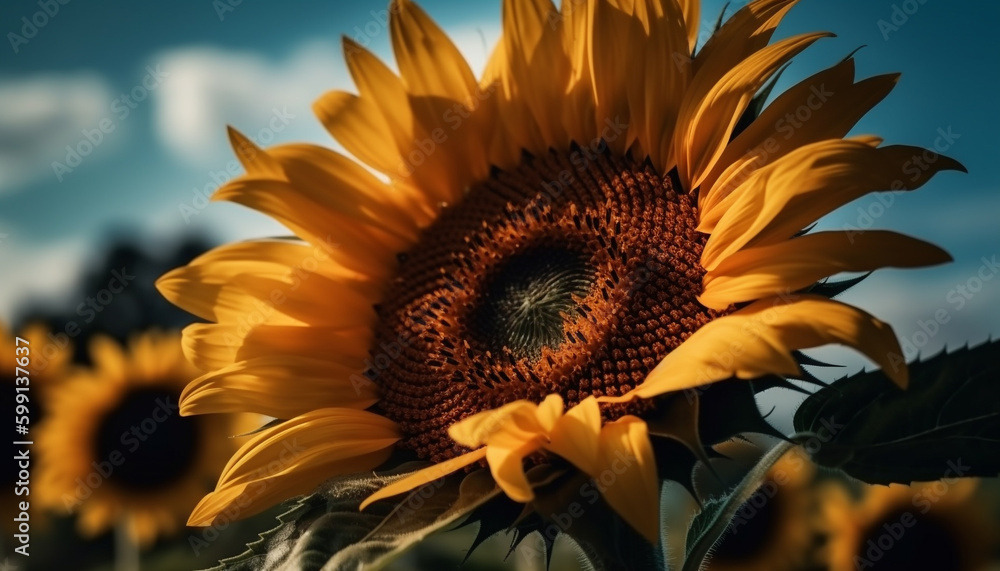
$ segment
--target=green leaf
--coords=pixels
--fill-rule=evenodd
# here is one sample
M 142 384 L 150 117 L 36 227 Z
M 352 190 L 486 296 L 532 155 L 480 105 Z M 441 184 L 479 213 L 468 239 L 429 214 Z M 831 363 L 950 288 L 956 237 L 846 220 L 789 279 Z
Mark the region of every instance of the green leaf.
M 770 469 L 793 445 L 787 442 L 781 442 L 765 454 L 741 481 L 728 494 L 710 498 L 704 501 L 702 510 L 694 517 L 689 528 L 682 571 L 699 571 L 706 562 L 712 547 L 722 538 L 740 509 L 753 495 L 763 483 Z
M 842 379 L 808 397 L 795 413 L 794 426 L 799 433 L 793 438 L 805 447 L 815 462 L 826 467 L 837 468 L 856 478 L 869 483 L 882 484 L 935 480 L 948 477 L 992 477 L 1000 473 L 1000 341 L 992 341 L 971 349 L 965 348 L 910 364 L 910 386 L 905 390 L 898 389 L 881 371 L 863 372 Z
M 316 493 L 296 500 L 289 511 L 279 517 L 279 527 L 260 535 L 260 540 L 248 545 L 249 550 L 236 557 L 222 561 L 213 571 L 287 571 L 303 569 L 355 569 L 378 570 L 431 534 L 446 528 L 500 493 L 486 470 L 446 477 L 398 498 L 376 502 L 361 513 L 358 508 L 361 502 L 373 492 L 424 465 L 420 463 L 407 463 L 389 472 L 338 477 L 326 482 Z

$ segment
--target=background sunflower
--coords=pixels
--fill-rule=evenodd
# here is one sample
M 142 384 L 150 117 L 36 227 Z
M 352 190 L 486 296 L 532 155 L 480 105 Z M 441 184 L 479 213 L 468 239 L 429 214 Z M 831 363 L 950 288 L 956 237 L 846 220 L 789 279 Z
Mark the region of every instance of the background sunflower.
M 727 532 L 713 548 L 708 565 L 708 571 L 752 570 L 795 571 L 812 568 L 817 530 L 815 524 L 816 495 L 814 491 L 815 467 L 801 450 L 791 450 L 771 467 L 761 487 L 741 509 Z
M 151 332 L 136 336 L 125 350 L 108 338 L 96 338 L 90 343 L 94 367 L 71 376 L 52 397 L 52 413 L 38 433 L 39 446 L 43 456 L 37 493 L 44 506 L 63 513 L 78 513 L 78 526 L 86 535 L 95 535 L 116 525 L 124 527 L 134 542 L 147 547 L 156 537 L 177 532 L 186 513 L 223 466 L 227 453 L 235 448 L 235 437 L 255 428 L 252 419 L 227 417 L 190 421 L 178 417 L 179 393 L 195 372 L 182 355 L 176 334 Z
M 341 32 L 385 61 L 392 61 L 387 2 L 374 0 L 341 5 L 294 0 L 281 8 L 235 3 L 180 2 L 161 7 L 108 3 L 83 8 L 60 4 L 55 16 L 32 0 L 15 0 L 0 16 L 11 50 L 0 85 L 2 99 L 0 167 L 0 262 L 6 273 L 0 284 L 0 319 L 19 325 L 26 315 L 45 315 L 57 335 L 72 322 L 87 326 L 77 307 L 93 310 L 101 329 L 123 337 L 133 330 L 131 318 L 161 304 L 124 295 L 97 299 L 118 266 L 101 267 L 94 255 L 112 226 L 140 224 L 149 234 L 127 233 L 131 245 L 152 246 L 161 266 L 176 267 L 191 258 L 163 265 L 163 248 L 183 232 L 200 231 L 214 243 L 288 233 L 278 225 L 227 206 L 206 207 L 209 194 L 241 171 L 226 151 L 220 124 L 236 124 L 261 146 L 298 139 L 336 145 L 311 117 L 310 105 L 329 88 L 355 91 L 335 39 Z M 901 83 L 877 112 L 862 118 L 853 134 L 884 133 L 887 139 L 944 149 L 971 169 L 969 177 L 933 179 L 919 194 L 857 200 L 820 221 L 817 230 L 892 228 L 939 244 L 957 259 L 953 264 L 911 274 L 881 272 L 839 298 L 878 315 L 895 328 L 906 358 L 996 334 L 998 282 L 980 277 L 995 275 L 995 186 L 990 142 L 998 124 L 986 110 L 996 75 L 981 73 L 996 41 L 988 25 L 1000 16 L 990 3 L 825 2 L 802 0 L 776 31 L 775 42 L 823 26 L 839 35 L 815 44 L 788 67 L 773 92 L 776 96 L 816 71 L 836 64 L 860 44 L 867 46 L 857 59 L 859 79 L 903 70 Z M 479 75 L 502 28 L 499 5 L 429 0 L 421 4 L 451 36 Z M 763 411 L 779 403 L 767 421 L 790 431 L 789 393 L 774 388 L 761 395 Z M 39 532 L 39 550 L 76 557 L 108 542 L 106 537 L 87 545 L 61 538 L 53 545 Z M 722 0 L 703 2 L 697 44 L 703 46 L 723 6 Z M 813 355 L 830 362 L 861 364 L 853 355 L 824 351 Z M 183 326 L 189 317 L 155 318 L 144 325 Z M 93 277 L 80 290 L 72 289 L 72 277 L 83 267 Z M 87 332 L 75 338 L 79 358 L 86 360 Z M 206 553 L 184 543 L 171 547 L 187 556 Z M 93 28 L 107 29 L 108 42 L 93 41 Z M 825 381 L 840 375 L 826 369 L 811 369 Z M 210 541 L 222 556 L 239 550 Z M 73 566 L 87 566 L 93 559 L 72 557 Z M 131 272 L 134 258 L 116 257 Z M 84 148 L 80 163 L 66 157 Z M 58 170 L 52 163 L 71 164 L 69 172 Z M 730 16 L 745 3 L 734 3 L 725 14 Z M 103 312 L 86 305 L 92 297 Z M 203 567 L 218 558 L 206 556 Z
M 829 539 L 826 549 L 831 571 L 845 571 L 858 568 L 894 570 L 899 569 L 981 570 L 989 568 L 1000 545 L 1000 529 L 995 508 L 983 503 L 984 495 L 977 490 L 978 482 L 973 480 L 951 479 L 909 486 L 867 486 L 853 490 L 830 484 L 823 489 L 822 506 Z

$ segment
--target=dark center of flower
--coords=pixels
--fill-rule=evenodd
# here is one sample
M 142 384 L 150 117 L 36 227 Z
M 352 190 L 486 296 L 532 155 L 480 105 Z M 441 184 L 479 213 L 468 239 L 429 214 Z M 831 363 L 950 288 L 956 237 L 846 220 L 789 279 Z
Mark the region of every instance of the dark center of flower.
M 576 307 L 576 300 L 587 296 L 594 275 L 586 256 L 578 252 L 555 248 L 541 248 L 517 255 L 508 260 L 489 277 L 478 305 L 469 315 L 469 332 L 478 342 L 496 352 L 508 349 L 516 356 L 535 359 L 540 356 L 543 347 L 557 348 L 564 339 L 564 315 Z
M 854 560 L 875 571 L 892 571 L 925 569 L 939 571 L 961 571 L 969 567 L 963 560 L 963 552 L 959 539 L 960 530 L 955 529 L 949 522 L 931 513 L 921 514 L 911 509 L 902 509 L 892 511 L 872 525 L 861 537 Z
M 105 415 L 98 425 L 94 437 L 94 462 L 111 464 L 112 473 L 107 479 L 116 486 L 131 491 L 146 492 L 171 485 L 186 475 L 196 460 L 201 434 L 198 417 L 180 417 L 177 408 L 179 391 L 168 387 L 151 386 L 133 389 L 123 395 L 118 404 Z
M 570 407 L 588 396 L 620 395 L 636 387 L 662 358 L 696 330 L 718 315 L 697 303 L 703 272 L 699 262 L 706 236 L 695 231 L 697 218 L 695 197 L 679 191 L 672 179 L 629 159 L 574 151 L 527 158 L 517 169 L 495 172 L 489 179 L 471 189 L 461 203 L 447 208 L 423 234 L 417 247 L 401 256 L 399 269 L 377 309 L 378 321 L 369 376 L 382 390 L 379 412 L 398 423 L 405 435 L 401 445 L 437 462 L 464 451 L 447 437 L 447 427 L 466 416 L 521 399 L 539 402 L 550 393 L 559 393 Z M 648 402 L 606 408 L 608 419 L 648 411 Z

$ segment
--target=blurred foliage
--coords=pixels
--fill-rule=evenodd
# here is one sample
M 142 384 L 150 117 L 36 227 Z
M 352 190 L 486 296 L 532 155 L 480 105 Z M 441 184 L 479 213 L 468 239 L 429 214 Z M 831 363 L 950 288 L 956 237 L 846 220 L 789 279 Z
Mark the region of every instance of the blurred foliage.
M 156 280 L 171 269 L 184 265 L 210 248 L 211 244 L 207 240 L 196 237 L 186 237 L 156 250 L 138 245 L 138 239 L 123 232 L 119 236 L 110 238 L 104 253 L 96 257 L 63 300 L 55 302 L 37 300 L 26 303 L 18 322 L 23 323 L 39 321 L 48 325 L 54 334 L 62 333 L 71 338 L 75 348 L 75 359 L 82 363 L 89 362 L 86 343 L 95 334 L 106 334 L 124 343 L 132 333 L 150 328 L 179 329 L 196 319 L 167 301 L 155 288 Z M 111 292 L 108 283 L 115 279 L 118 288 L 117 275 L 127 278 L 127 285 L 118 293 Z M 101 295 L 102 290 L 111 293 L 111 301 L 103 305 Z M 80 329 L 73 335 L 73 323 Z

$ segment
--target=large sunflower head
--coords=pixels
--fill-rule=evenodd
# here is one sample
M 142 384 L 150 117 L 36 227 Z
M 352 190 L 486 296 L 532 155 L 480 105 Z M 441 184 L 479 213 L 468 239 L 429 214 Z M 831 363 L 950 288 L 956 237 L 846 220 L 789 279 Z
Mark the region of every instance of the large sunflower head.
M 916 189 L 941 170 L 962 168 L 956 162 L 917 148 L 884 144 L 875 136 L 844 138 L 857 120 L 892 89 L 896 74 L 856 81 L 851 57 L 798 83 L 758 113 L 753 98 L 791 58 L 827 34 L 813 33 L 768 43 L 794 0 L 756 0 L 740 10 L 695 52 L 700 9 L 697 0 L 576 1 L 504 0 L 503 37 L 478 80 L 450 39 L 410 0 L 391 3 L 390 33 L 399 74 L 346 38 L 343 50 L 358 93 L 327 92 L 314 105 L 320 120 L 354 159 L 319 146 L 297 144 L 261 149 L 233 129 L 229 135 L 247 174 L 221 188 L 214 197 L 250 206 L 283 222 L 302 240 L 258 240 L 224 246 L 161 278 L 159 288 L 171 301 L 210 322 L 185 329 L 187 355 L 207 373 L 186 388 L 181 414 L 253 411 L 286 420 L 245 444 L 189 520 L 205 526 L 236 501 L 257 508 L 309 490 L 329 476 L 374 468 L 400 449 L 436 465 L 397 482 L 369 499 L 388 497 L 465 466 L 487 464 L 498 485 L 514 500 L 528 503 L 535 496 L 524 467 L 558 457 L 595 478 L 628 457 L 628 468 L 603 495 L 610 505 L 649 539 L 656 538 L 659 483 L 647 419 L 661 412 L 663 395 L 728 379 L 801 374 L 795 351 L 830 343 L 851 346 L 873 359 L 901 386 L 908 380 L 900 349 L 890 327 L 861 310 L 829 299 L 816 282 L 839 272 L 942 263 L 949 256 L 926 242 L 883 231 L 801 233 L 820 216 L 871 191 Z M 804 106 L 811 118 L 783 128 L 782 118 Z M 294 438 L 309 450 L 290 458 L 283 446 Z M 912 156 L 933 157 L 914 175 L 906 167 Z M 277 459 L 281 471 L 260 470 Z M 250 497 L 255 482 L 265 491 Z
M 858 569 L 885 571 L 932 569 L 939 571 L 977 571 L 988 568 L 1000 546 L 1000 527 L 996 518 L 978 490 L 978 482 L 974 480 L 947 479 L 942 481 L 911 485 L 865 486 L 860 498 L 852 498 L 843 487 L 831 485 L 824 490 L 822 502 L 824 520 L 828 528 L 827 557 L 831 571 L 847 571 Z
M 38 502 L 55 512 L 78 514 L 78 527 L 85 535 L 94 535 L 116 525 L 122 525 L 137 544 L 147 545 L 157 537 L 176 530 L 236 448 L 230 436 L 252 429 L 246 423 L 247 417 L 226 416 L 183 418 L 178 414 L 178 402 L 182 389 L 196 374 L 182 354 L 178 335 L 150 332 L 135 337 L 126 350 L 107 337 L 95 337 L 91 344 L 92 368 L 78 370 L 52 395 L 51 413 L 39 432 L 37 443 L 42 454 L 38 475 Z

